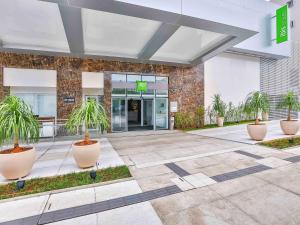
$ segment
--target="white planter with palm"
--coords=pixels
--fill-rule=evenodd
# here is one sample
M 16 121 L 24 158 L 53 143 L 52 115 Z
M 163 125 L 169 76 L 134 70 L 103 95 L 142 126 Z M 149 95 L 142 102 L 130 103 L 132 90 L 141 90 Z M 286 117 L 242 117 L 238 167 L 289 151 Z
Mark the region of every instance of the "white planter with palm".
M 264 123 L 260 123 L 259 119 L 259 115 L 263 113 L 267 113 L 269 110 L 269 98 L 267 94 L 258 91 L 256 92 L 250 93 L 247 97 L 245 104 L 244 111 L 248 114 L 254 113 L 255 117 L 255 123 L 253 124 L 248 124 L 247 126 L 247 130 L 249 135 L 253 140 L 260 141 L 264 139 L 266 135 L 267 131 L 267 125 Z
M 221 100 L 221 96 L 219 94 L 215 94 L 213 98 L 213 109 L 216 115 L 216 120 L 217 124 L 219 127 L 223 127 L 225 114 L 226 112 L 226 104 Z
M 81 168 L 87 168 L 95 166 L 99 157 L 101 148 L 99 141 L 90 139 L 90 134 L 88 129 L 91 128 L 106 129 L 109 127 L 109 123 L 108 118 L 102 105 L 97 102 L 93 99 L 90 99 L 77 108 L 75 108 L 67 122 L 67 127 L 69 131 L 74 132 L 77 130 L 77 127 L 84 125 L 85 132 L 84 136 L 84 140 L 77 142 L 72 145 L 73 156 L 77 164 Z
M 1 144 L 10 142 L 14 142 L 14 147 L 9 149 L 5 149 L 0 152 L 0 173 L 7 179 L 18 179 L 24 177 L 29 174 L 32 168 L 35 161 L 35 147 L 22 147 L 19 145 L 19 141 L 32 142 L 37 142 L 39 138 L 39 127 L 38 122 L 34 116 L 30 106 L 26 105 L 24 101 L 15 96 L 8 96 L 4 101 L 0 103 L 0 142 Z
M 300 125 L 300 121 L 296 120 L 293 120 L 291 117 L 291 111 L 299 111 L 300 109 L 300 103 L 297 96 L 293 91 L 289 91 L 286 95 L 284 95 L 279 103 L 278 102 L 277 108 L 280 109 L 287 109 L 288 113 L 288 115 L 287 120 L 281 120 L 280 123 L 282 131 L 287 135 L 294 135 L 299 131 Z

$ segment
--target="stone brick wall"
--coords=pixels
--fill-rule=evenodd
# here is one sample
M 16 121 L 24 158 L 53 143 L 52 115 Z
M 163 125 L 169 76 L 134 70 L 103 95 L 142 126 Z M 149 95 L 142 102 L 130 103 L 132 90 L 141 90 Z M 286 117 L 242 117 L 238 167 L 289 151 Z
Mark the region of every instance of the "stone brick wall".
M 57 110 L 58 118 L 67 118 L 75 105 L 80 103 L 82 99 L 82 87 L 81 72 L 105 72 L 105 78 L 104 103 L 109 115 L 111 108 L 111 85 L 110 72 L 127 72 L 151 74 L 161 75 L 169 77 L 169 101 L 178 101 L 178 106 L 180 111 L 189 112 L 195 112 L 197 107 L 204 104 L 204 65 L 200 64 L 194 67 L 186 68 L 164 65 L 160 65 L 137 63 L 133 63 L 95 59 L 48 56 L 8 53 L 0 53 L 0 99 L 9 94 L 9 88 L 3 86 L 3 67 L 23 68 L 32 69 L 48 69 L 57 70 Z M 65 104 L 63 100 L 63 96 L 70 96 L 75 98 L 75 104 Z

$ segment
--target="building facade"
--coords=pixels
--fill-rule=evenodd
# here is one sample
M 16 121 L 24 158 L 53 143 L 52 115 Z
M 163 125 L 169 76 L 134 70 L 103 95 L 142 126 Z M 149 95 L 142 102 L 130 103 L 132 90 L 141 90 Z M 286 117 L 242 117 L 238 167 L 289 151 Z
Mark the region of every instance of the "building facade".
M 56 117 L 59 119 L 67 119 L 73 108 L 90 96 L 97 97 L 103 100 L 104 105 L 112 124 L 112 129 L 126 131 L 131 120 L 133 126 L 139 124 L 137 128 L 145 125 L 153 129 L 169 129 L 169 117 L 174 114 L 170 108 L 170 103 L 175 102 L 178 109 L 175 111 L 189 112 L 194 113 L 198 107 L 204 104 L 204 68 L 203 64 L 188 68 L 172 66 L 100 60 L 65 57 L 41 56 L 24 54 L 6 53 L 0 53 L 0 75 L 2 82 L 0 86 L 1 99 L 10 94 L 14 94 L 19 96 L 28 101 L 33 107 L 36 114 L 42 117 Z M 144 81 L 148 80 L 148 94 L 135 91 L 136 81 Z M 54 71 L 53 76 L 54 82 L 50 83 L 51 78 L 46 71 Z M 83 83 L 95 83 L 95 86 L 83 85 Z M 133 109 L 132 104 L 137 104 L 138 109 Z M 126 121 L 130 113 L 133 119 Z M 134 120 L 134 113 L 140 114 Z M 31 77 L 27 76 L 28 74 L 27 70 L 30 70 Z M 42 81 L 36 82 L 40 76 Z M 87 76 L 92 76 L 89 82 Z M 120 86 L 120 80 L 125 82 Z M 118 106 L 116 101 L 122 101 Z M 119 93 L 115 90 L 122 90 Z M 144 121 L 141 120 L 144 114 Z M 14 72 L 17 76 L 12 76 Z
M 0 20 L 6 22 L 0 32 L 0 99 L 11 94 L 19 96 L 31 105 L 36 115 L 42 118 L 52 117 L 63 120 L 68 118 L 74 107 L 90 98 L 102 102 L 109 116 L 111 123 L 111 131 L 115 132 L 145 129 L 170 129 L 170 118 L 177 112 L 195 114 L 199 106 L 206 108 L 211 105 L 213 94 L 221 94 L 226 103 L 231 102 L 236 105 L 243 101 L 249 92 L 257 90 L 270 91 L 266 88 L 270 82 L 270 72 L 276 64 L 295 59 L 296 50 L 291 51 L 291 40 L 279 44 L 274 41 L 275 14 L 280 5 L 260 0 L 239 0 L 235 1 L 225 0 L 210 1 L 204 0 L 172 0 L 163 3 L 155 0 L 143 1 L 128 0 L 120 1 L 112 1 L 102 4 L 92 1 L 62 1 L 32 0 L 25 2 L 13 0 L 0 2 Z

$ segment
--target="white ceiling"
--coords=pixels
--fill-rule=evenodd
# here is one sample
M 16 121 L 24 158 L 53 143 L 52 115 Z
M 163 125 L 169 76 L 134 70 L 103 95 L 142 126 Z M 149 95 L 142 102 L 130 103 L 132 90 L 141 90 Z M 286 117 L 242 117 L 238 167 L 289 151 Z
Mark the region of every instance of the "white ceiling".
M 0 48 L 20 49 L 70 53 L 69 46 L 59 8 L 57 4 L 35 0 L 0 0 Z M 109 56 L 123 58 L 137 59 L 145 47 L 156 33 L 162 24 L 161 22 L 129 16 L 81 8 L 84 54 L 88 55 Z M 222 34 L 181 26 L 157 51 L 150 60 L 167 62 L 182 63 L 190 63 L 195 59 L 204 54 L 227 36 Z M 79 24 L 79 31 L 81 33 L 81 28 Z
M 203 54 L 217 43 L 228 36 L 221 34 L 202 30 L 193 28 L 187 27 L 182 26 L 175 32 L 153 56 L 151 59 L 153 60 L 162 61 L 168 60 L 173 62 L 177 62 L 188 63 Z
M 69 52 L 69 48 L 59 10 L 57 4 L 43 2 L 35 0 L 0 0 L 0 19 L 1 23 L 0 36 L 0 40 L 2 41 L 3 47 L 8 48 L 29 49 L 62 52 Z
M 85 52 L 88 54 L 123 57 L 136 58 L 141 51 L 157 30 L 162 23 L 159 22 L 143 19 L 127 16 L 92 10 L 86 9 L 82 9 L 82 14 L 83 28 Z

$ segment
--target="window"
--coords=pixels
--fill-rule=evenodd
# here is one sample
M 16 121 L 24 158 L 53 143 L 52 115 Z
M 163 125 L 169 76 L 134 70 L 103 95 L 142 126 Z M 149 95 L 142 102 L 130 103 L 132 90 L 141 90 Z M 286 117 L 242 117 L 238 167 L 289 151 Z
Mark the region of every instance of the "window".
M 125 95 L 126 93 L 126 87 L 125 89 L 126 81 L 126 75 L 118 74 L 112 74 L 112 95 Z
M 157 88 L 156 92 L 156 96 L 160 97 L 164 97 L 168 96 L 168 77 L 163 77 L 157 76 L 156 79 Z
M 141 81 L 141 76 L 139 75 L 127 75 L 127 82 L 130 87 L 128 88 L 127 89 L 127 94 L 133 96 L 138 96 L 142 93 L 136 91 L 136 81 Z
M 32 109 L 34 114 L 39 116 L 40 117 L 56 117 L 56 95 L 54 94 L 47 94 L 23 93 L 17 93 L 15 95 L 24 100 L 27 104 L 31 106 Z
M 155 82 L 155 76 L 142 76 L 142 81 L 146 81 L 147 82 L 147 86 L 148 88 L 147 92 L 141 94 L 144 96 L 146 95 L 149 96 L 153 96 L 154 94 L 154 87 L 153 89 Z

